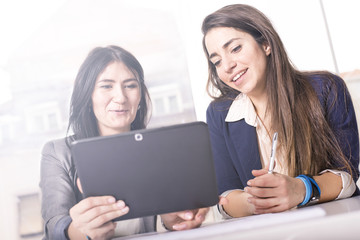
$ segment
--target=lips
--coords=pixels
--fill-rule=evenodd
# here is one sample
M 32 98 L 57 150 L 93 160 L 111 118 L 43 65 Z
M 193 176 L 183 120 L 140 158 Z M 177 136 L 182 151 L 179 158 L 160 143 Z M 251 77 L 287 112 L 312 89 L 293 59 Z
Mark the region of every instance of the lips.
M 109 112 L 120 113 L 125 113 L 129 111 L 127 110 L 109 110 Z
M 242 76 L 246 73 L 248 69 L 246 69 L 244 70 L 239 73 L 235 75 L 231 81 L 231 82 L 235 82 Z

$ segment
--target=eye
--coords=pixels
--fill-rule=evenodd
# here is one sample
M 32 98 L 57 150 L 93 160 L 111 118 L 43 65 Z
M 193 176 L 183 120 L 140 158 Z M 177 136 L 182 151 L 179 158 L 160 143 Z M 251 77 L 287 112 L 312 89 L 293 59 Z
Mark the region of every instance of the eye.
M 217 61 L 214 63 L 213 63 L 215 67 L 218 67 L 220 65 L 221 61 L 219 61 L 221 60 Z
M 137 83 L 133 83 L 131 84 L 127 84 L 123 87 L 125 88 L 132 89 L 138 88 L 138 84 Z
M 231 52 L 233 53 L 237 53 L 236 52 L 240 51 L 242 46 L 241 45 L 237 45 L 239 46 L 234 47 Z
M 212 64 L 216 67 L 218 67 L 221 63 L 221 59 L 212 59 L 216 61 L 211 61 Z
M 108 84 L 104 85 L 101 85 L 100 88 L 107 89 L 113 88 L 112 87 L 112 85 Z

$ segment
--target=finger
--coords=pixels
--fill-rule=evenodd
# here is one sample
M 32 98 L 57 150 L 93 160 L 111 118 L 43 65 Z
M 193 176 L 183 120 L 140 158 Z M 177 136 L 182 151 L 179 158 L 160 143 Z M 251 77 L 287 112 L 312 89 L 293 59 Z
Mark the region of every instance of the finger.
M 177 231 L 182 230 L 192 229 L 200 226 L 203 221 L 204 220 L 202 220 L 198 218 L 193 219 L 195 220 L 190 220 L 181 222 L 174 225 L 173 226 L 172 228 Z
M 258 214 L 273 213 L 282 212 L 288 210 L 288 208 L 286 208 L 286 206 L 279 204 L 281 205 L 275 205 L 274 207 L 266 208 L 256 208 L 254 212 L 254 214 Z
M 198 211 L 196 210 L 187 210 L 185 211 L 177 212 L 176 215 L 183 220 L 191 220 L 193 219 L 195 215 L 194 211 Z
M 121 201 L 123 203 L 118 203 L 110 205 L 102 206 L 97 207 L 90 210 L 83 214 L 84 222 L 86 218 L 89 223 L 89 227 L 90 225 L 93 229 L 94 228 L 98 227 L 116 218 L 124 215 L 128 213 L 129 211 L 129 207 L 127 206 Z
M 258 177 L 268 173 L 268 170 L 266 169 L 262 169 L 258 170 L 252 170 L 252 175 L 256 177 Z
M 253 205 L 254 205 L 255 209 L 267 209 L 272 208 L 279 205 L 279 200 L 276 198 L 263 198 L 249 197 L 247 201 Z
M 248 193 L 253 196 L 260 198 L 264 198 L 275 197 L 277 196 L 275 188 L 261 187 L 245 187 L 244 191 L 247 193 Z
M 95 207 L 106 205 L 110 205 L 115 203 L 115 198 L 111 196 L 100 196 L 96 197 L 89 197 L 84 199 L 77 204 L 75 209 L 78 213 L 82 214 L 87 211 Z
M 247 183 L 248 186 L 255 187 L 274 187 L 278 186 L 277 174 L 275 173 L 273 174 L 268 174 L 261 176 L 255 177 L 254 179 L 250 179 Z
M 176 230 L 183 230 L 195 228 L 200 226 L 205 219 L 206 214 L 207 214 L 210 209 L 208 208 L 200 208 L 202 209 L 194 210 L 192 211 L 197 211 L 197 212 L 195 216 L 192 220 L 188 220 L 186 221 L 180 222 L 172 226 L 173 229 Z

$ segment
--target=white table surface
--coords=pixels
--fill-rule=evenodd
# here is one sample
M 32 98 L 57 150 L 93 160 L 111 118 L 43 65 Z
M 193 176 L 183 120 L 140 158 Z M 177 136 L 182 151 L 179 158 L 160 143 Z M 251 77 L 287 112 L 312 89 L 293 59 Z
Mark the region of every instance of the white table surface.
M 350 239 L 360 239 L 360 196 L 356 197 L 319 204 L 303 208 L 290 210 L 285 212 L 272 214 L 265 214 L 233 219 L 211 224 L 195 229 L 176 232 L 154 233 L 149 233 L 119 238 L 115 238 L 118 240 L 132 239 L 149 240 L 169 240 L 186 239 L 191 240 L 195 239 L 200 240 L 231 239 L 245 239 L 249 240 L 254 239 L 274 239 L 278 240 L 323 239 L 345 240 Z

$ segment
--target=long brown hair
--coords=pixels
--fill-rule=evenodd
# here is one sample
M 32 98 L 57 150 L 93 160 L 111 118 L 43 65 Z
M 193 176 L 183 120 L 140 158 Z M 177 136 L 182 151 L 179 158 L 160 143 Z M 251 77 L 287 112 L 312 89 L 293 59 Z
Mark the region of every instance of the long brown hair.
M 70 104 L 70 113 L 68 131 L 73 130 L 73 139 L 80 139 L 99 136 L 97 121 L 92 109 L 92 102 L 91 97 L 98 75 L 103 72 L 108 65 L 114 62 L 123 62 L 136 77 L 140 85 L 141 96 L 140 107 L 133 122 L 131 124 L 131 130 L 141 129 L 145 128 L 149 118 L 149 109 L 151 103 L 148 91 L 144 81 L 144 75 L 143 68 L 134 55 L 119 46 L 111 45 L 104 47 L 97 47 L 90 51 L 90 52 L 82 64 L 76 77 Z
M 240 4 L 226 6 L 211 14 L 204 19 L 202 27 L 203 36 L 203 48 L 207 58 L 209 72 L 207 86 L 207 90 L 210 96 L 217 100 L 221 100 L 230 96 L 236 96 L 238 92 L 221 81 L 217 74 L 215 67 L 211 62 L 205 44 L 205 36 L 212 29 L 218 27 L 228 27 L 238 29 L 251 35 L 261 47 L 264 42 L 270 46 L 271 52 L 267 59 L 266 78 L 266 85 L 268 101 L 266 113 L 271 115 L 271 127 L 277 131 L 279 135 L 280 146 L 284 151 L 288 169 L 288 174 L 293 177 L 302 174 L 318 175 L 320 171 L 329 168 L 340 168 L 352 174 L 351 166 L 343 153 L 335 136 L 324 116 L 324 112 L 317 95 L 310 81 L 310 76 L 320 75 L 322 79 L 327 79 L 325 85 L 332 91 L 336 92 L 335 76 L 327 72 L 301 72 L 295 69 L 288 56 L 281 40 L 270 21 L 262 12 L 251 6 Z M 346 90 L 344 82 L 340 80 L 341 87 Z

